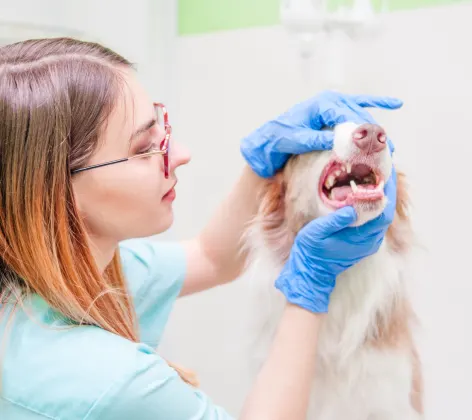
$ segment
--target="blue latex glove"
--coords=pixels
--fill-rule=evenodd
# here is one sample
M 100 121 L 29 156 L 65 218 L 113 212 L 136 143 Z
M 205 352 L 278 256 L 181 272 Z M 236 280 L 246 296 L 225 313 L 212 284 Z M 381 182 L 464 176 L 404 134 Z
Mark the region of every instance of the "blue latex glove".
M 394 169 L 386 185 L 385 191 L 388 201 L 385 211 L 377 218 L 359 227 L 349 227 L 357 218 L 355 210 L 351 207 L 344 207 L 322 218 L 315 219 L 300 230 L 295 239 L 289 258 L 275 284 L 277 288 L 283 293 L 289 302 L 295 304 L 315 313 L 322 313 L 327 312 L 331 293 L 334 288 L 337 276 L 344 271 L 362 259 L 376 252 L 383 241 L 386 232 L 393 219 L 395 213 L 396 193 L 396 173 Z
M 363 108 L 368 107 L 376 107 L 386 109 L 397 109 L 403 105 L 402 101 L 394 98 L 359 95 L 348 95 L 330 91 L 325 91 L 306 101 L 299 103 L 277 118 L 266 123 L 243 139 L 241 143 L 241 152 L 250 167 L 261 177 L 270 177 L 285 164 L 290 155 L 333 148 L 333 131 L 320 131 L 325 127 L 333 127 L 337 124 L 348 121 L 359 123 L 375 123 L 371 115 Z M 393 145 L 389 140 L 390 149 L 393 153 Z

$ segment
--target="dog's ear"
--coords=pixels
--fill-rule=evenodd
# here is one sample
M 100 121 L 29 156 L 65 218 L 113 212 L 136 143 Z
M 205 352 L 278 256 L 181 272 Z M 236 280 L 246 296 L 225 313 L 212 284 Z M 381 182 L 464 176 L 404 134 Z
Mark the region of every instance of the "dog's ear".
M 277 228 L 284 223 L 285 213 L 285 195 L 286 187 L 284 182 L 282 173 L 278 173 L 272 178 L 268 180 L 264 186 L 262 193 L 259 214 L 263 222 L 263 231 L 269 231 Z
M 397 171 L 397 191 L 396 210 L 393 222 L 392 223 L 387 232 L 387 239 L 391 247 L 396 251 L 400 252 L 406 250 L 411 243 L 411 236 L 412 234 L 410 222 L 408 214 L 408 210 L 410 203 L 408 191 L 408 186 L 405 174 L 402 172 Z
M 406 175 L 402 172 L 397 172 L 397 194 L 396 213 L 399 219 L 405 221 L 409 219 L 407 213 L 410 202 L 409 198 L 407 181 L 406 180 Z
M 281 261 L 285 261 L 288 257 L 293 240 L 293 236 L 290 231 L 287 224 L 286 191 L 286 185 L 283 172 L 279 172 L 272 178 L 268 179 L 264 186 L 261 194 L 259 210 L 256 219 L 256 223 L 260 226 L 264 241 L 270 249 L 276 252 Z

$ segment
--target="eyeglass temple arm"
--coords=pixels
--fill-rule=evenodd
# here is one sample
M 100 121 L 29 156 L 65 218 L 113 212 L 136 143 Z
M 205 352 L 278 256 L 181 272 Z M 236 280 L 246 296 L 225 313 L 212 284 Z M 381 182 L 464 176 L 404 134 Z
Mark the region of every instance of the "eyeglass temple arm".
M 100 167 L 106 166 L 117 163 L 126 161 L 130 158 L 124 158 L 120 159 L 104 163 L 97 164 L 89 166 L 82 168 L 76 169 L 70 172 L 73 174 L 84 171 Z

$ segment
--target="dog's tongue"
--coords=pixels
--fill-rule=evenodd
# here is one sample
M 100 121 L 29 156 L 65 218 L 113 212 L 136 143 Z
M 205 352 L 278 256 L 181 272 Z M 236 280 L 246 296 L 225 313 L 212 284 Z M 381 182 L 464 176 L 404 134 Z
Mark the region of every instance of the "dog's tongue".
M 353 198 L 362 199 L 373 199 L 378 198 L 379 195 L 382 195 L 382 192 L 377 192 L 376 185 L 364 184 L 361 186 L 358 185 L 358 190 L 354 193 L 352 190 L 351 186 L 346 186 L 334 187 L 331 191 L 331 199 L 337 201 L 343 201 L 347 199 L 350 194 Z
M 331 191 L 330 199 L 337 201 L 342 201 L 346 200 L 348 196 L 352 191 L 352 190 L 350 186 L 342 186 L 340 187 L 334 187 Z

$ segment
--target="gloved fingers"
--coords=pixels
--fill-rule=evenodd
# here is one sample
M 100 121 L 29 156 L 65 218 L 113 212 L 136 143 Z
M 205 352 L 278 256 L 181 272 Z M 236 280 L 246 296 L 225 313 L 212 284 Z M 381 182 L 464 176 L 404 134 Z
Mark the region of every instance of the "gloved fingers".
M 371 115 L 363 108 L 357 105 L 355 102 L 343 99 L 340 99 L 335 105 L 323 111 L 320 115 L 322 123 L 330 128 L 345 122 L 352 122 L 358 124 L 370 123 L 375 125 L 375 121 Z
M 302 150 L 301 153 L 315 151 L 328 150 L 333 148 L 334 139 L 334 135 L 333 131 L 329 130 L 315 130 L 308 128 L 299 130 L 296 136 L 298 150 Z
M 396 171 L 394 166 L 392 166 L 391 174 L 385 185 L 384 189 L 384 193 L 387 200 L 387 204 L 382 214 L 385 216 L 385 222 L 389 224 L 393 221 L 394 214 L 396 209 L 397 193 L 397 176 Z
M 363 106 L 381 106 L 383 103 L 387 109 L 394 109 L 395 101 L 399 102 L 399 107 L 401 107 L 403 103 L 399 100 L 395 98 L 383 97 L 376 97 L 361 95 L 352 95 L 346 97 L 351 99 L 341 98 L 342 105 L 335 103 L 339 107 L 326 110 L 321 116 L 323 121 L 327 126 L 332 127 L 341 123 L 348 121 L 358 124 L 362 124 L 366 123 L 377 124 L 377 123 L 370 113 L 365 110 Z M 395 147 L 391 139 L 387 135 L 387 141 L 391 156 L 395 150 Z M 389 104 L 393 106 L 391 107 L 384 104 Z M 341 110 L 342 108 L 342 113 L 338 112 Z M 371 101 L 369 105 L 369 100 Z
M 350 246 L 354 249 L 358 249 L 360 251 L 356 255 L 356 259 L 362 258 L 372 254 L 372 252 L 377 251 L 384 238 L 388 228 L 384 227 L 381 227 L 375 224 L 371 221 L 366 224 L 359 227 L 350 227 L 343 232 L 345 238 L 349 237 Z
M 304 234 L 311 235 L 313 232 L 317 238 L 324 239 L 351 225 L 356 221 L 357 215 L 353 207 L 346 206 L 327 215 L 316 219 L 309 223 L 300 233 L 305 232 Z
M 276 146 L 277 152 L 287 154 L 301 154 L 316 151 L 332 149 L 333 145 L 334 136 L 333 132 L 328 130 L 324 131 L 320 130 L 316 130 L 309 128 L 298 128 L 287 138 L 283 138 L 279 140 Z
M 392 200 L 396 200 L 397 179 L 397 175 L 396 170 L 394 165 L 392 165 L 391 174 L 384 188 L 384 192 L 386 197 Z
M 386 109 L 400 109 L 403 105 L 403 101 L 397 98 L 385 96 L 358 95 L 346 95 L 358 105 L 362 107 L 374 107 Z
M 389 147 L 390 155 L 392 156 L 393 152 L 394 154 L 395 148 L 395 147 L 391 139 L 387 135 L 387 143 Z

